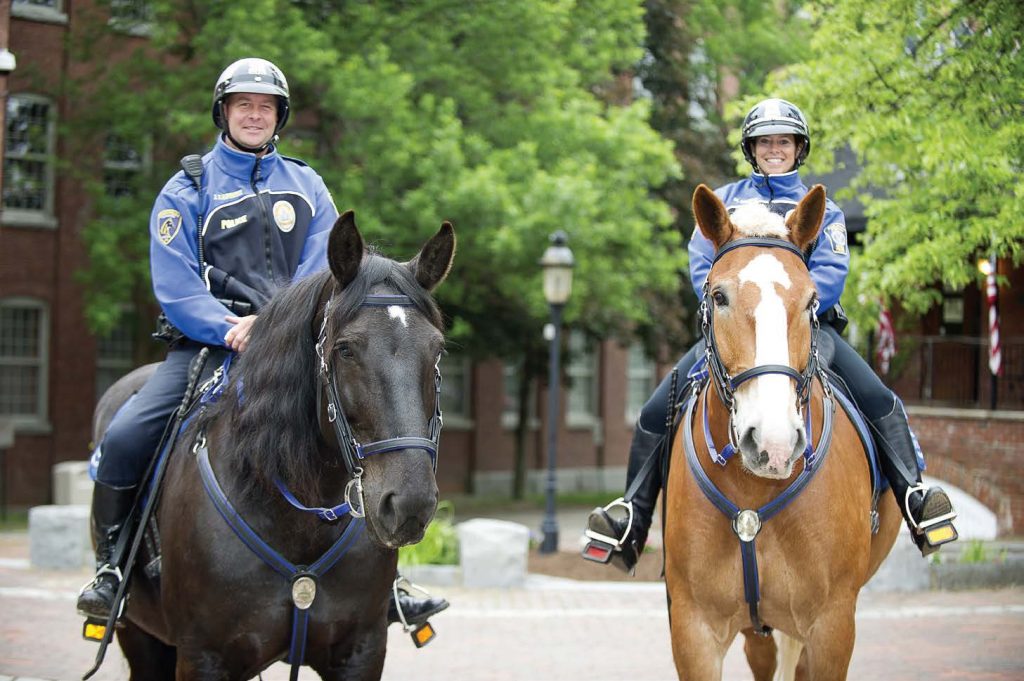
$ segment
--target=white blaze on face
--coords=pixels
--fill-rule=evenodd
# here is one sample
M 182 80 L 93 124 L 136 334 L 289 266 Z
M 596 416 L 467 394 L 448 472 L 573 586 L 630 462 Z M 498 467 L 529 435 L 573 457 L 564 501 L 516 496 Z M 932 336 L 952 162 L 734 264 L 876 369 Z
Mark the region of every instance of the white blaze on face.
M 742 387 L 737 396 L 737 429 L 742 434 L 749 427 L 757 428 L 757 448 L 768 453 L 770 466 L 784 470 L 796 444 L 797 432 L 801 424 L 795 408 L 795 394 L 792 380 L 783 374 L 767 374 L 756 377 Z M 776 288 L 790 289 L 792 283 L 780 260 L 768 253 L 763 253 L 751 260 L 739 273 L 740 286 L 749 283 L 754 284 L 760 292 L 760 300 L 754 311 L 755 327 L 755 350 L 754 367 L 769 364 L 788 365 L 790 360 L 788 342 L 788 321 L 785 306 Z
M 408 321 L 404 307 L 396 305 L 388 306 L 387 310 L 390 318 L 399 320 L 404 327 L 408 328 Z

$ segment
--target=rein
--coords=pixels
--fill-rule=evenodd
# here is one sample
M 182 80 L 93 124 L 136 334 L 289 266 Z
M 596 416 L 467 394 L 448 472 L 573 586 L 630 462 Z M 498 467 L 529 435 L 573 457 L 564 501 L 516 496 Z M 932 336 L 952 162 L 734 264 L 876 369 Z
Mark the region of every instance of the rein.
M 808 362 L 802 373 L 787 365 L 768 364 L 752 367 L 732 377 L 724 365 L 714 332 L 713 315 L 715 303 L 710 293 L 709 278 L 705 282 L 700 310 L 701 328 L 706 347 L 705 355 L 709 382 L 713 384 L 718 397 L 729 412 L 727 445 L 719 452 L 712 439 L 708 416 L 708 389 L 694 389 L 686 407 L 684 430 L 684 449 L 689 467 L 700 489 L 712 504 L 730 520 L 732 529 L 740 543 L 744 582 L 744 595 L 747 602 L 754 631 L 763 637 L 771 634 L 771 628 L 762 622 L 759 613 L 760 592 L 755 540 L 764 522 L 780 512 L 805 489 L 819 469 L 829 450 L 831 442 L 835 400 L 819 363 L 818 350 L 819 322 L 817 318 L 818 301 L 809 309 L 811 332 Z M 799 475 L 775 498 L 757 509 L 741 509 L 716 487 L 699 462 L 693 439 L 693 417 L 698 398 L 703 394 L 702 416 L 703 434 L 710 458 L 716 465 L 725 466 L 737 449 L 735 392 L 744 383 L 759 376 L 771 374 L 785 375 L 795 382 L 799 410 L 806 410 L 805 419 L 807 445 L 803 453 L 804 465 Z M 726 244 L 716 254 L 712 267 L 728 252 L 744 247 L 779 248 L 795 254 L 804 262 L 804 255 L 796 245 L 786 240 L 767 237 L 741 238 Z M 816 375 L 823 389 L 822 401 L 823 421 L 817 451 L 812 445 L 810 397 L 812 384 Z

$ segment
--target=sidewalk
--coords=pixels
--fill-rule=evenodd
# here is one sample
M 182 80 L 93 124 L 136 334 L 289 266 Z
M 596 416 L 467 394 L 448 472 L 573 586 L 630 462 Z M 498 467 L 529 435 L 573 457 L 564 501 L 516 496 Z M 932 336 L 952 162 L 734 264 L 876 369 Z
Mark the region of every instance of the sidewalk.
M 419 681 L 613 681 L 619 679 L 674 680 L 664 586 L 656 582 L 583 582 L 531 575 L 523 589 L 470 589 L 438 586 L 435 592 L 448 598 L 453 606 L 433 620 L 439 637 L 425 649 L 416 649 L 399 628 L 391 627 L 384 679 L 394 681 L 415 678 Z M 1024 667 L 1024 588 L 952 592 L 930 591 L 907 594 L 864 592 L 859 603 L 857 642 L 849 678 L 862 680 L 911 681 L 928 678 L 1020 681 Z M 2 533 L 0 545 L 0 681 L 73 681 L 90 667 L 97 647 L 79 638 L 80 621 L 73 609 L 78 587 L 91 576 L 87 570 L 68 572 L 32 571 L 28 564 L 27 534 Z M 739 643 L 734 643 L 725 661 L 724 680 L 750 679 Z M 96 681 L 127 679 L 127 670 L 117 648 L 112 647 Z M 278 663 L 262 676 L 268 681 L 288 679 L 288 667 Z M 304 669 L 300 679 L 316 679 L 312 671 Z

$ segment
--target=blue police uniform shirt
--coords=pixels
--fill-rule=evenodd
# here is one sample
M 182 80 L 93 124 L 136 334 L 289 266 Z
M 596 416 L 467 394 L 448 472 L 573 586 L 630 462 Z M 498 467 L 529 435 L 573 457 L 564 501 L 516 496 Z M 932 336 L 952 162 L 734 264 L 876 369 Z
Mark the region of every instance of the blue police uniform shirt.
M 203 157 L 202 196 L 182 170 L 169 180 L 155 202 L 150 221 L 152 281 L 155 295 L 169 321 L 189 338 L 208 345 L 223 346 L 226 333 L 233 325 L 223 319 L 232 312 L 220 300 L 247 302 L 255 313 L 281 288 L 294 281 L 326 267 L 327 239 L 339 214 L 321 177 L 303 162 L 279 155 L 274 147 L 262 157 L 230 148 L 220 137 L 212 150 Z M 204 271 L 199 271 L 197 223 L 202 215 Z
M 819 316 L 824 314 L 839 302 L 849 270 L 849 253 L 844 214 L 835 203 L 827 199 L 823 226 L 807 264 L 819 297 Z M 754 172 L 748 178 L 723 186 L 715 191 L 731 214 L 738 206 L 751 203 L 762 203 L 785 217 L 807 193 L 808 189 L 800 178 L 797 170 L 788 173 L 770 176 L 770 189 L 764 175 Z M 703 287 L 715 255 L 715 245 L 696 228 L 688 245 L 691 281 L 699 298 L 703 296 Z

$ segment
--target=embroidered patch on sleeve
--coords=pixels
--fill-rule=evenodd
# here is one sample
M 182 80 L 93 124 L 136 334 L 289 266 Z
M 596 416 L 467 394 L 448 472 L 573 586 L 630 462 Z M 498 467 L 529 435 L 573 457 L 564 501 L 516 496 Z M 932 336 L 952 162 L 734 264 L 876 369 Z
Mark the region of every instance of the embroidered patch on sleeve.
M 843 255 L 847 254 L 848 247 L 847 242 L 847 236 L 845 224 L 837 222 L 829 225 L 825 228 L 825 232 L 830 242 L 833 252 L 837 254 Z
M 169 245 L 176 236 L 180 230 L 182 220 L 182 216 L 177 210 L 171 209 L 166 209 L 157 214 L 158 230 L 158 237 L 164 245 Z

